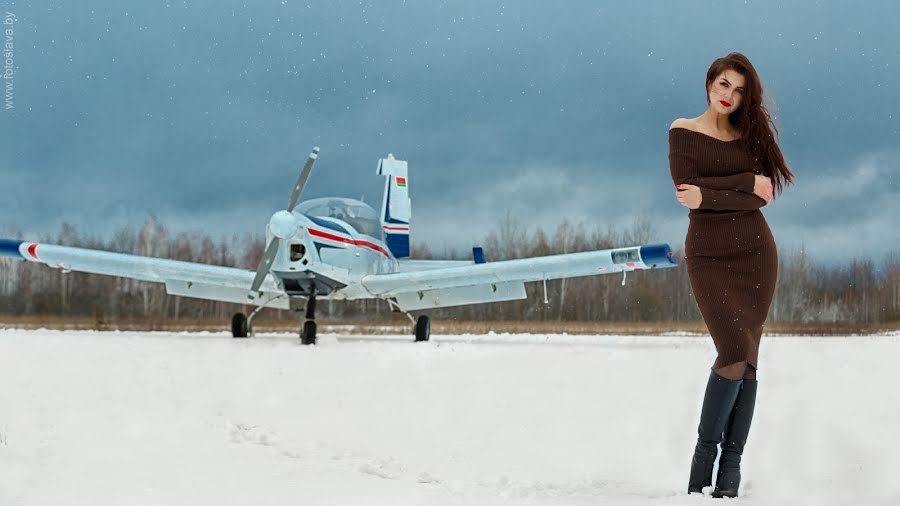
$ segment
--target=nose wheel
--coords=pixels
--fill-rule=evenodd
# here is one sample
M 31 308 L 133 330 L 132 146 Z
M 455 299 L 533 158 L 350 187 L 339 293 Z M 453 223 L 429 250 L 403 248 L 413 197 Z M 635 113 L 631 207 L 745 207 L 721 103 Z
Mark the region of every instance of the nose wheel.
M 316 296 L 317 295 L 314 286 L 306 302 L 305 319 L 300 335 L 301 343 L 304 345 L 312 345 L 316 344 L 316 325 L 315 318 Z
M 305 321 L 300 334 L 301 342 L 304 345 L 312 345 L 316 344 L 316 322 L 311 320 Z

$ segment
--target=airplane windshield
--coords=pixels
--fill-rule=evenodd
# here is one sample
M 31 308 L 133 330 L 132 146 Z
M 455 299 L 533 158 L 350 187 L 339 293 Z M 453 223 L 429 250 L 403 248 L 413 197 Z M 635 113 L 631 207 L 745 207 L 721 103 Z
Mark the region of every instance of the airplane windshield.
M 302 203 L 297 207 L 298 211 L 309 216 L 339 219 L 351 226 L 360 233 L 379 239 L 383 238 L 381 223 L 375 210 L 363 202 L 351 199 L 339 198 L 321 198 L 307 201 Z

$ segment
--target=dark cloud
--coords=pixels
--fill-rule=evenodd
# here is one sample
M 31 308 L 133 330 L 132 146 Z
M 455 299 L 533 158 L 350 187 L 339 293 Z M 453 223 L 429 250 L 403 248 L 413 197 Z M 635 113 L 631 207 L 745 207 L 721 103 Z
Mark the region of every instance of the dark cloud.
M 120 3 L 116 2 L 50 3 L 15 2 L 15 110 L 2 110 L 2 179 L 12 190 L 0 205 L 1 225 L 46 234 L 67 220 L 90 232 L 103 233 L 153 212 L 175 229 L 200 228 L 215 234 L 261 230 L 271 213 L 283 206 L 298 169 L 310 147 L 320 145 L 323 154 L 306 196 L 344 195 L 379 203 L 382 183 L 374 173 L 376 160 L 390 151 L 410 162 L 416 240 L 462 248 L 481 238 L 507 210 L 536 226 L 551 227 L 564 219 L 600 228 L 646 215 L 659 224 L 659 237 L 680 248 L 686 228 L 685 212 L 673 198 L 668 175 L 666 128 L 675 117 L 695 117 L 704 110 L 703 77 L 712 59 L 737 48 L 752 58 L 774 102 L 784 151 L 797 176 L 797 184 L 765 212 L 781 244 L 798 246 L 807 234 L 834 253 L 898 247 L 896 232 L 876 229 L 896 225 L 896 147 L 900 138 L 894 88 L 900 76 L 900 44 L 894 27 L 900 8 L 894 1 L 868 2 L 865 8 L 810 1 L 793 2 L 788 10 L 776 2 L 634 2 L 610 7 L 593 2 L 487 4 L 472 2 L 287 2 Z M 859 191 L 842 191 L 844 183 L 862 180 Z

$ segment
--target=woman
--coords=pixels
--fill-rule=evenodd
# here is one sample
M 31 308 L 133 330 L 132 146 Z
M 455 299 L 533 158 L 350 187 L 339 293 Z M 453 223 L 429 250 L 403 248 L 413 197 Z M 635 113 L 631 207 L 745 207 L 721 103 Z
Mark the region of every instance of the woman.
M 712 486 L 712 472 L 720 442 L 722 447 L 714 497 L 737 497 L 740 480 L 740 461 L 751 423 L 757 390 L 756 372 L 760 338 L 775 288 L 778 262 L 775 242 L 760 209 L 772 199 L 774 193 L 793 181 L 793 177 L 776 142 L 776 129 L 763 102 L 763 90 L 757 73 L 748 59 L 740 53 L 732 53 L 713 62 L 706 75 L 707 110 L 697 118 L 675 120 L 669 131 L 669 162 L 678 201 L 689 209 L 689 226 L 685 243 L 685 260 L 694 297 L 715 344 L 718 355 L 712 367 L 705 393 L 698 432 L 699 436 L 692 460 L 688 492 L 702 492 L 703 487 Z

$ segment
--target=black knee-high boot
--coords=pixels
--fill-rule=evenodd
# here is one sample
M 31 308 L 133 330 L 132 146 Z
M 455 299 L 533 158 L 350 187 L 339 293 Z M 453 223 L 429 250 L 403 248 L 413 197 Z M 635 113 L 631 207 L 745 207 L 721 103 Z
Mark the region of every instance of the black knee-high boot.
M 712 472 L 717 454 L 717 446 L 723 439 L 723 433 L 736 400 L 743 380 L 731 380 L 723 377 L 711 371 L 705 393 L 698 430 L 698 438 L 691 464 L 688 493 L 701 492 L 703 487 L 712 485 Z
M 717 498 L 726 497 L 737 497 L 741 479 L 740 464 L 745 444 L 747 439 L 754 411 L 758 381 L 745 379 L 738 395 L 728 424 L 725 430 L 715 489 L 712 495 Z

